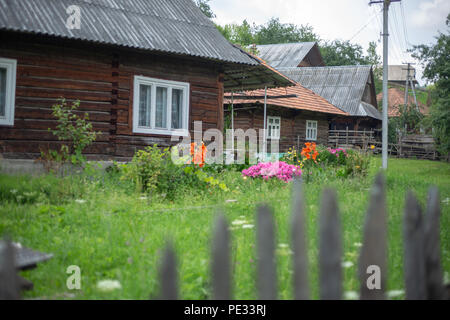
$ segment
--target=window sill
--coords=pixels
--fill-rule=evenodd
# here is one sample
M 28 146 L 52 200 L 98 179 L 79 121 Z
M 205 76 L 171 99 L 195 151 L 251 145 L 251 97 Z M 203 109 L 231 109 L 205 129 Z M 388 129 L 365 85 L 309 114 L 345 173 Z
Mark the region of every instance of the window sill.
M 182 136 L 184 137 L 189 135 L 189 134 L 188 130 L 184 129 L 177 130 L 157 129 L 151 129 L 141 128 L 137 127 L 139 128 L 133 128 L 133 133 L 137 133 L 153 135 L 164 135 L 173 136 L 171 135 L 178 136 Z

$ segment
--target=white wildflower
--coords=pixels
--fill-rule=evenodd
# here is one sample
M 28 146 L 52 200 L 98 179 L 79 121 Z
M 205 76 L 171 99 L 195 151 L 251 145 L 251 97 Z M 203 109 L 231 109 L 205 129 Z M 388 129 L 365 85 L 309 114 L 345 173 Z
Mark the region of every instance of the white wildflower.
M 236 202 L 238 201 L 235 199 L 229 199 L 224 201 L 227 203 Z
M 349 261 L 343 261 L 345 262 L 341 262 L 343 263 L 341 264 L 343 268 L 349 268 L 353 266 L 353 262 Z
M 252 224 L 245 224 L 241 227 L 244 229 L 250 229 L 254 227 L 254 225 Z
M 240 220 L 239 219 L 232 221 L 232 225 L 242 225 L 247 223 L 248 222 L 244 220 Z
M 122 288 L 120 282 L 117 280 L 102 280 L 97 282 L 97 289 L 100 291 L 105 292 L 109 292 L 117 289 L 121 289 Z
M 355 241 L 354 246 L 358 247 L 362 247 L 362 243 L 358 242 L 356 242 Z
M 16 189 L 11 189 L 10 192 L 14 194 L 15 194 L 19 191 Z
M 145 200 L 148 198 L 146 196 L 142 196 L 138 198 L 141 200 Z
M 289 247 L 288 244 L 282 243 L 281 242 L 278 246 L 281 248 L 288 248 Z
M 348 291 L 344 292 L 344 299 L 349 300 L 358 300 L 359 298 L 359 294 L 355 291 Z
M 12 245 L 17 248 L 19 249 L 23 247 L 22 246 L 21 243 L 17 242 L 12 242 Z
M 76 199 L 75 202 L 81 204 L 86 203 L 86 200 L 80 199 Z
M 387 292 L 387 297 L 389 298 L 393 298 L 398 297 L 404 295 L 404 290 L 392 290 Z

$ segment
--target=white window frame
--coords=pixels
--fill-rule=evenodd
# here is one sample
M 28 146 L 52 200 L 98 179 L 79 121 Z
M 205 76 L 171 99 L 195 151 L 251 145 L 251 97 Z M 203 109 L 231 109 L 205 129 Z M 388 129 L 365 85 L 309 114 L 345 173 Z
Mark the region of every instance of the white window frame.
M 267 139 L 280 139 L 281 123 L 281 117 L 277 116 L 267 116 Z M 278 119 L 279 123 L 278 122 L 279 129 L 274 131 L 274 129 L 272 126 L 272 130 L 269 131 L 269 126 L 271 126 L 270 121 L 271 120 L 275 120 Z M 273 134 L 275 131 L 278 134 Z M 269 133 L 270 132 L 272 133 L 270 136 Z
M 16 78 L 17 60 L 4 58 L 0 58 L 0 68 L 6 68 L 6 83 L 5 116 L 0 116 L 0 126 L 14 126 L 15 97 L 16 87 Z
M 318 126 L 318 121 L 316 120 L 306 120 L 306 140 L 312 141 L 316 141 L 317 140 Z M 308 125 L 312 124 L 313 126 L 312 128 Z
M 159 79 L 141 76 L 134 76 L 133 111 L 133 133 L 139 133 L 163 135 L 168 135 L 189 136 L 189 131 L 188 125 L 189 119 L 189 106 L 190 84 L 185 82 L 179 82 Z M 151 86 L 151 106 L 150 111 L 151 115 L 150 120 L 150 127 L 145 127 L 139 126 L 139 117 L 140 85 L 147 85 Z M 167 88 L 167 108 L 166 125 L 167 129 L 155 128 L 156 102 L 156 86 Z M 172 119 L 172 89 L 178 89 L 183 91 L 183 106 L 182 129 L 171 129 Z

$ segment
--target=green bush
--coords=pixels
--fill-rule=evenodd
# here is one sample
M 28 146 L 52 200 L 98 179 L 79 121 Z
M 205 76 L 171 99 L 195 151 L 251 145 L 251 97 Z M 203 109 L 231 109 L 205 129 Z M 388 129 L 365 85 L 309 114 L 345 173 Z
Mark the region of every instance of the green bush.
M 337 170 L 337 176 L 347 177 L 350 176 L 365 176 L 367 175 L 370 163 L 370 156 L 365 153 L 349 149 L 347 152 L 347 156 L 345 161 L 345 165 L 341 167 Z
M 170 148 L 161 149 L 156 145 L 149 146 L 143 150 L 137 151 L 130 163 L 119 166 L 122 173 L 121 179 L 131 181 L 134 185 L 137 192 L 142 192 L 150 194 L 159 194 L 170 199 L 174 199 L 188 190 L 205 191 L 209 187 L 218 188 L 224 191 L 228 190 L 225 184 L 212 176 L 208 175 L 206 171 L 214 171 L 206 169 L 208 165 L 201 169 L 198 165 L 192 164 L 188 165 L 176 164 L 172 161 Z M 110 169 L 113 173 L 116 169 Z
M 88 121 L 89 117 L 86 112 L 82 118 L 74 112 L 79 108 L 80 100 L 74 101 L 71 106 L 67 105 L 66 101 L 63 97 L 58 104 L 52 105 L 52 114 L 57 120 L 57 125 L 55 130 L 49 129 L 59 140 L 64 142 L 61 146 L 60 150 L 41 150 L 41 160 L 49 171 L 54 168 L 59 169 L 61 164 L 69 162 L 75 165 L 79 165 L 83 164 L 87 161 L 81 152 L 94 141 L 99 133 L 93 130 L 92 123 Z

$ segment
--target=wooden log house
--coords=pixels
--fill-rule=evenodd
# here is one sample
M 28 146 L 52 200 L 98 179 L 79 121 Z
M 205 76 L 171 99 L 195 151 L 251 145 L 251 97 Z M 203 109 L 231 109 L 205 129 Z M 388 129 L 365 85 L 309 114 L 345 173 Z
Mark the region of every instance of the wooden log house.
M 57 126 L 51 108 L 61 97 L 69 102 L 80 100 L 79 114 L 87 112 L 95 130 L 101 132 L 94 143 L 85 150 L 88 159 L 130 159 L 137 149 L 154 144 L 165 146 L 172 144 L 171 135 L 193 135 L 193 121 L 202 120 L 204 129 L 223 127 L 223 93 L 240 88 L 252 89 L 290 85 L 290 81 L 261 64 L 258 60 L 226 41 L 208 18 L 204 16 L 191 0 L 108 1 L 98 0 L 51 0 L 17 1 L 0 0 L 0 112 L 0 157 L 14 159 L 31 159 L 39 157 L 42 150 L 59 149 L 60 142 L 48 129 Z M 79 28 L 70 24 L 72 18 L 77 19 L 75 10 L 79 10 Z

